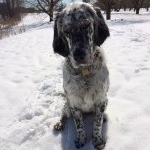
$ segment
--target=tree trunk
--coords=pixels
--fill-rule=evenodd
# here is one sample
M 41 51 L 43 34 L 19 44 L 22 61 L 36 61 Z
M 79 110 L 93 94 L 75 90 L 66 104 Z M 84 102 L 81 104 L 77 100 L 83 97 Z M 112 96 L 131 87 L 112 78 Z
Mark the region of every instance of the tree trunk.
M 149 7 L 147 7 L 146 10 L 149 11 Z
M 15 8 L 15 2 L 16 1 L 12 0 L 12 10 L 16 9 Z
M 51 11 L 49 15 L 50 20 L 48 21 L 52 22 L 53 20 L 53 11 Z
M 139 10 L 141 9 L 137 8 L 136 9 L 136 14 L 139 14 Z
M 124 6 L 124 11 L 126 11 L 126 6 Z
M 54 5 L 54 0 L 51 0 L 50 12 L 49 17 L 50 15 L 50 22 L 53 21 L 53 10 L 54 6 L 53 3 Z
M 106 19 L 109 20 L 111 19 L 111 9 L 108 8 L 106 11 Z
M 53 17 L 49 16 L 50 18 L 50 22 L 54 21 L 53 20 Z

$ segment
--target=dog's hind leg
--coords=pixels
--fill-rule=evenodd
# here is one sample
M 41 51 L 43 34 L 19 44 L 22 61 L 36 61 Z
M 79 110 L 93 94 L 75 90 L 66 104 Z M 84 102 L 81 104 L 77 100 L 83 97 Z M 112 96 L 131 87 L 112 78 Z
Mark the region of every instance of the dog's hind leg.
M 61 118 L 59 122 L 58 122 L 54 125 L 54 129 L 58 131 L 63 130 L 65 128 L 65 124 L 68 117 L 69 119 L 70 115 L 71 115 L 69 106 L 67 102 L 66 102 L 64 106 Z
M 74 109 L 76 108 L 71 108 L 71 113 L 73 117 L 74 121 L 76 127 L 77 137 L 75 141 L 75 144 L 76 148 L 80 149 L 82 147 L 86 144 L 86 138 L 84 125 L 83 120 L 83 116 L 80 110 Z

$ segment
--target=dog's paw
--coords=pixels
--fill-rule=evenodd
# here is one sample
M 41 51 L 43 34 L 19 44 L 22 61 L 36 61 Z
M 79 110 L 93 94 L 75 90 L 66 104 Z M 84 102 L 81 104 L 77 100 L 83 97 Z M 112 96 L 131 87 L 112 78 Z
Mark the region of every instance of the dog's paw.
M 95 149 L 98 150 L 103 150 L 105 146 L 106 142 L 101 136 L 93 136 L 92 138 L 92 142 Z
M 64 128 L 64 126 L 62 122 L 61 121 L 59 122 L 54 125 L 54 129 L 58 131 L 65 129 Z
M 75 140 L 75 144 L 76 148 L 80 149 L 81 148 L 85 146 L 86 142 L 86 137 L 81 137 L 83 138 L 78 138 Z

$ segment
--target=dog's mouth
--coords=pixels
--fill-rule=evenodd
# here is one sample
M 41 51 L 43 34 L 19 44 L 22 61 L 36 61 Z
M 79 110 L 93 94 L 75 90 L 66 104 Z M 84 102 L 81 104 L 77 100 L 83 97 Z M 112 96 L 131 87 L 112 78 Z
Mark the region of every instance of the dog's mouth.
M 75 68 L 86 68 L 90 66 L 91 66 L 92 61 L 89 60 L 88 62 L 84 62 L 80 63 L 75 61 L 74 59 L 72 62 L 72 66 Z
M 88 64 L 79 64 L 78 67 L 82 69 L 87 68 L 91 66 L 91 63 L 86 63 Z
M 91 66 L 90 64 L 78 64 L 80 65 L 76 64 L 73 64 L 73 67 L 76 69 L 82 69 L 87 68 Z

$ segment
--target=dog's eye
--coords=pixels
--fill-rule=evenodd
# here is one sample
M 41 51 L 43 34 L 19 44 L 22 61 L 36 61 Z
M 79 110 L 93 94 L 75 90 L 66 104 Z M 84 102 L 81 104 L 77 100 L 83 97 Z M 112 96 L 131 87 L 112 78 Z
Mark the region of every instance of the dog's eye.
M 84 20 L 81 24 L 82 28 L 86 28 L 90 26 L 90 22 L 91 23 L 89 19 Z
M 65 32 L 66 36 L 69 36 L 70 32 L 70 29 L 66 28 L 64 28 L 64 34 Z
M 64 31 L 64 32 L 68 37 L 70 33 L 69 31 Z

